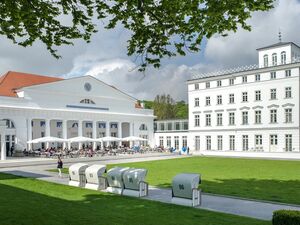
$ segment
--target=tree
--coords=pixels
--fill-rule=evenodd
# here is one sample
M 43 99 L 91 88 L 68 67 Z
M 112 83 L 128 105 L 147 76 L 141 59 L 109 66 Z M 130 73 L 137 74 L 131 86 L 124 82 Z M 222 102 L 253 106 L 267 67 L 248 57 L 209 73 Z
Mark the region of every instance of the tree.
M 179 119 L 187 119 L 188 117 L 188 103 L 187 105 L 184 101 L 181 101 L 177 102 L 175 106 L 176 118 Z
M 158 117 L 157 118 L 158 120 L 169 119 L 173 119 L 176 117 L 175 106 L 175 102 L 171 96 L 163 94 L 164 95 L 157 95 L 155 98 L 153 105 L 154 115 Z
M 128 56 L 135 55 L 139 61 L 139 70 L 143 72 L 149 64 L 159 68 L 162 58 L 183 55 L 190 51 L 196 52 L 200 50 L 200 45 L 203 38 L 209 38 L 215 34 L 227 35 L 228 31 L 236 31 L 239 26 L 250 31 L 250 27 L 245 21 L 251 17 L 251 13 L 257 11 L 265 11 L 271 9 L 274 0 L 158 0 L 0 0 L 0 33 L 15 43 L 25 47 L 30 46 L 37 40 L 43 42 L 54 57 L 59 58 L 56 47 L 63 45 L 72 45 L 74 39 L 83 39 L 88 43 L 93 33 L 97 31 L 93 19 L 96 17 L 106 23 L 105 29 L 114 29 L 117 24 L 121 24 L 132 33 L 131 37 L 128 42 Z

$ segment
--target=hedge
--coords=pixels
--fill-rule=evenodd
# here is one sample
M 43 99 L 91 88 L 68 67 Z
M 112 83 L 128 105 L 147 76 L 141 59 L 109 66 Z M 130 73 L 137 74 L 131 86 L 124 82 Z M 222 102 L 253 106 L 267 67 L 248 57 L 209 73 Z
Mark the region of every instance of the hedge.
M 274 225 L 300 225 L 300 211 L 292 210 L 280 210 L 273 212 L 273 216 L 272 223 Z

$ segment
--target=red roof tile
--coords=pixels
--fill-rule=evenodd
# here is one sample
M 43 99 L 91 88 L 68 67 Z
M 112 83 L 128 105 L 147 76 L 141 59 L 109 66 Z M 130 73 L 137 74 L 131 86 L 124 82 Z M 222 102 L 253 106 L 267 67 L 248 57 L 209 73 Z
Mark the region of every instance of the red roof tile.
M 62 78 L 45 76 L 24 73 L 18 72 L 10 71 L 0 77 L 0 96 L 18 97 L 15 90 L 24 87 L 40 84 L 53 82 L 63 80 Z

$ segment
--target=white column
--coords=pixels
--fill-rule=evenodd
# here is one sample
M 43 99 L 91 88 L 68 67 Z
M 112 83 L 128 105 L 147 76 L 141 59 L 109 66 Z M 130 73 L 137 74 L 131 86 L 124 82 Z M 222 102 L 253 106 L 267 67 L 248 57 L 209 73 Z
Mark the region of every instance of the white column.
M 93 121 L 93 126 L 92 124 L 93 128 L 92 135 L 93 139 L 96 139 L 97 137 L 97 121 Z M 93 150 L 96 150 L 97 141 L 96 143 L 94 140 L 93 145 Z
M 46 137 L 50 136 L 50 119 L 46 119 L 45 122 L 45 135 Z M 49 142 L 46 143 L 46 148 L 49 148 Z
M 1 160 L 6 160 L 6 156 L 5 141 L 5 134 L 3 131 L 0 135 L 1 135 L 1 144 L 0 148 L 1 152 Z
M 62 133 L 63 137 L 61 138 L 66 139 L 67 139 L 67 120 L 63 120 L 62 123 Z M 64 142 L 63 144 L 63 148 L 64 150 L 67 146 L 69 149 L 69 145 L 68 147 L 66 142 Z
M 82 129 L 83 121 L 82 120 L 78 120 L 78 136 L 83 136 L 83 127 Z M 78 143 L 79 147 L 77 148 L 81 149 L 82 147 L 82 143 L 80 142 Z
M 32 120 L 33 119 L 29 118 L 27 120 L 27 141 L 31 141 L 32 139 Z M 32 150 L 32 144 L 27 144 L 28 148 L 28 150 Z
M 118 122 L 118 138 L 122 138 L 122 122 Z M 122 141 L 119 141 L 119 146 L 123 145 L 122 144 Z
M 108 137 L 106 136 L 110 136 L 110 121 L 106 121 L 106 132 L 105 136 Z M 106 142 L 106 146 L 110 145 L 108 144 L 110 143 Z

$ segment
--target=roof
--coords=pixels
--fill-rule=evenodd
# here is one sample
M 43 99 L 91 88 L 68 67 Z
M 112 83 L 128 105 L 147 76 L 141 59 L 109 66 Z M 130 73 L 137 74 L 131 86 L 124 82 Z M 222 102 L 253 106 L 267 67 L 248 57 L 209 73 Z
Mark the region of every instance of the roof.
M 33 74 L 17 72 L 13 71 L 8 71 L 8 72 L 0 77 L 0 96 L 17 97 L 16 91 L 14 90 L 24 87 L 40 84 L 53 82 L 63 80 L 62 78 L 46 76 L 37 75 Z
M 300 47 L 298 45 L 292 42 L 278 42 L 278 43 L 263 47 L 257 49 L 255 50 L 260 50 L 276 47 L 286 45 L 294 45 L 298 47 L 299 49 Z

